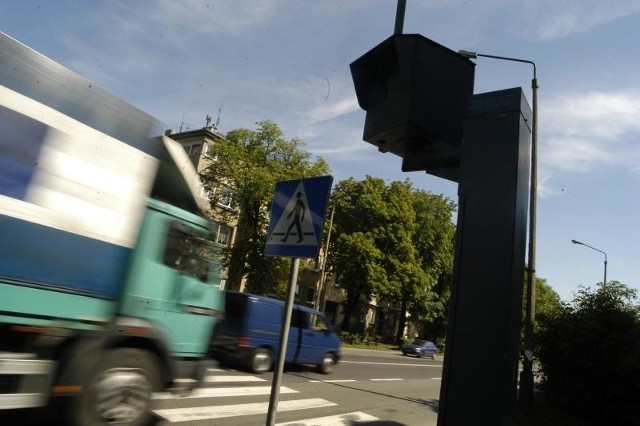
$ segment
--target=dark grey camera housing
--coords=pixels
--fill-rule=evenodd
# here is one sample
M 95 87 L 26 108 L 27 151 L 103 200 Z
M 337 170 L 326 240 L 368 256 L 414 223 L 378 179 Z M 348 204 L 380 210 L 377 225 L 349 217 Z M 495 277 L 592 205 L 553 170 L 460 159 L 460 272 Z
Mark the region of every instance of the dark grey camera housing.
M 363 140 L 375 145 L 383 152 L 390 152 L 403 158 L 403 171 L 425 170 L 456 167 L 458 148 L 461 144 L 463 123 L 468 101 L 473 93 L 475 63 L 447 48 L 418 34 L 398 34 L 390 37 L 352 63 L 350 67 L 359 104 L 366 112 Z

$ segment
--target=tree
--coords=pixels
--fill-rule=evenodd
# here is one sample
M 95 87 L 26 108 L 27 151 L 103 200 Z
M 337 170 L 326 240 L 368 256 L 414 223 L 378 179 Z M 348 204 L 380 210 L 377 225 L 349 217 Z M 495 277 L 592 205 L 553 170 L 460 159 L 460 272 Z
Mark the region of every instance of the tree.
M 414 189 L 409 181 L 393 182 L 388 185 L 381 179 L 368 176 L 363 182 L 352 179 L 338 182 L 331 198 L 335 208 L 333 243 L 331 249 L 331 262 L 340 283 L 347 293 L 342 329 L 348 329 L 353 314 L 363 299 L 367 300 L 374 296 L 391 302 L 399 308 L 399 323 L 395 333 L 397 341 L 403 336 L 407 311 L 417 318 L 428 318 L 429 306 L 441 301 L 440 295 L 434 295 L 432 289 L 444 276 L 450 274 L 454 227 L 450 220 L 454 205 L 445 198 Z
M 554 318 L 562 312 L 563 304 L 560 297 L 546 281 L 546 280 L 536 276 L 535 307 L 534 337 L 543 331 L 541 329 L 548 319 Z M 526 316 L 526 301 L 527 293 L 523 292 L 521 323 L 521 347 L 524 348 L 524 336 Z M 523 285 L 526 289 L 528 274 L 525 270 Z
M 257 123 L 257 130 L 241 128 L 228 132 L 225 140 L 212 146 L 209 152 L 211 163 L 202 174 L 202 179 L 206 189 L 210 191 L 212 205 L 215 205 L 222 194 L 221 188 L 227 188 L 233 191 L 232 211 L 228 212 L 222 219 L 230 224 L 237 220 L 235 243 L 227 252 L 228 282 L 230 288 L 239 289 L 242 282 L 246 277 L 248 290 L 259 294 L 281 293 L 287 279 L 287 262 L 280 258 L 263 256 L 270 208 L 274 193 L 275 182 L 282 180 L 294 179 L 329 174 L 329 168 L 324 159 L 318 157 L 313 161 L 303 142 L 298 139 L 286 140 L 280 128 L 271 121 L 267 120 Z
M 571 303 L 564 305 L 558 314 L 543 318 L 543 324 L 539 338 L 539 360 L 543 372 L 544 388 L 550 399 L 576 418 L 579 424 L 637 424 L 640 417 L 640 341 L 640 312 L 636 300 L 636 291 L 617 281 L 610 281 L 605 285 L 599 284 L 595 289 L 580 287 Z
M 367 176 L 365 181 L 359 182 L 352 178 L 339 182 L 335 187 L 331 197 L 331 203 L 335 206 L 333 243 L 330 252 L 331 267 L 337 275 L 337 280 L 347 294 L 347 300 L 343 311 L 344 315 L 341 329 L 347 330 L 351 321 L 351 315 L 355 313 L 362 297 L 368 299 L 382 287 L 386 285 L 387 275 L 382 266 L 382 259 L 384 255 L 378 246 L 375 236 L 379 233 L 380 222 L 385 215 L 384 193 L 386 186 L 383 180 Z
M 410 315 L 420 323 L 423 336 L 435 340 L 445 334 L 452 275 L 455 244 L 455 234 L 456 228 L 451 219 L 456 207 L 454 202 L 448 198 L 421 190 L 414 190 L 413 195 L 413 204 L 416 215 L 416 222 L 417 226 L 413 240 L 422 266 L 429 277 L 431 284 L 428 291 L 422 293 L 415 298 L 410 310 Z
M 546 317 L 552 318 L 558 315 L 562 310 L 563 306 L 560 297 L 546 281 L 547 280 L 537 277 L 536 278 L 536 291 L 535 304 L 536 318 L 544 320 Z M 523 310 L 525 309 L 526 305 L 523 300 Z M 523 299 L 525 298 L 527 294 L 523 292 Z M 526 281 L 526 272 L 525 274 L 525 283 Z M 524 317 L 524 310 L 523 312 L 523 319 Z

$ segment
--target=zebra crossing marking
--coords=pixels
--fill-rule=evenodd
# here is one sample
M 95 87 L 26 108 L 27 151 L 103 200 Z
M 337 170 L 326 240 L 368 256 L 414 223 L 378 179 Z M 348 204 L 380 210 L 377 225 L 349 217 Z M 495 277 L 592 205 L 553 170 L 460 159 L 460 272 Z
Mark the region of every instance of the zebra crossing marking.
M 259 378 L 255 376 L 247 376 L 239 375 L 231 376 L 217 375 L 212 376 L 207 376 L 204 381 L 208 383 L 218 383 L 241 382 L 264 382 L 268 380 Z
M 241 387 L 211 388 L 200 388 L 183 397 L 177 396 L 169 392 L 154 393 L 152 398 L 155 400 L 167 400 L 172 399 L 176 400 L 189 399 L 210 398 L 215 397 L 244 396 L 269 395 L 271 391 L 271 386 L 259 386 Z M 283 386 L 279 389 L 281 394 L 289 394 L 298 393 L 300 392 Z
M 276 424 L 276 426 L 326 426 L 349 425 L 353 425 L 353 422 L 374 421 L 379 420 L 378 418 L 359 411 L 358 412 L 354 412 L 337 415 L 308 419 Z
M 264 414 L 268 412 L 269 402 L 262 402 L 258 403 L 252 403 L 225 405 L 217 406 L 195 407 L 153 410 L 155 414 L 172 423 L 192 421 L 208 420 L 240 416 Z M 278 402 L 278 412 L 283 412 L 336 406 L 337 404 L 321 398 L 298 399 Z

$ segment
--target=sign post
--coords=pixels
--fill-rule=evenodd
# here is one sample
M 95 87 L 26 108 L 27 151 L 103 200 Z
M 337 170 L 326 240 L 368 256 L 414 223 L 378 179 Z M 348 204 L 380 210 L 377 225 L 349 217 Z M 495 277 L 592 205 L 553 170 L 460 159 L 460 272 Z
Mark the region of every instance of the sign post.
M 311 258 L 318 256 L 327 204 L 333 179 L 331 175 L 318 177 L 297 180 L 281 181 L 276 183 L 274 199 L 272 206 L 269 226 L 265 248 L 265 255 L 290 257 L 292 258 L 287 297 L 283 314 L 283 319 L 279 342 L 279 348 L 276 367 L 274 371 L 266 425 L 271 426 L 275 424 L 280 388 L 286 355 L 292 310 L 299 266 L 300 257 Z

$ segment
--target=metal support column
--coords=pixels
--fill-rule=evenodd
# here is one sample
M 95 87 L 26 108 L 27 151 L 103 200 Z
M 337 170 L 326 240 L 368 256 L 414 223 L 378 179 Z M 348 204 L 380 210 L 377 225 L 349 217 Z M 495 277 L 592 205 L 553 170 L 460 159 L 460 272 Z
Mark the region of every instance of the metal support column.
M 516 404 L 518 354 L 524 273 L 530 162 L 529 125 L 531 121 L 531 111 L 520 87 L 471 96 L 464 125 L 464 137 L 460 155 L 459 206 L 454 273 L 438 419 L 438 426 L 465 426 L 470 424 L 495 425 L 510 425 Z

